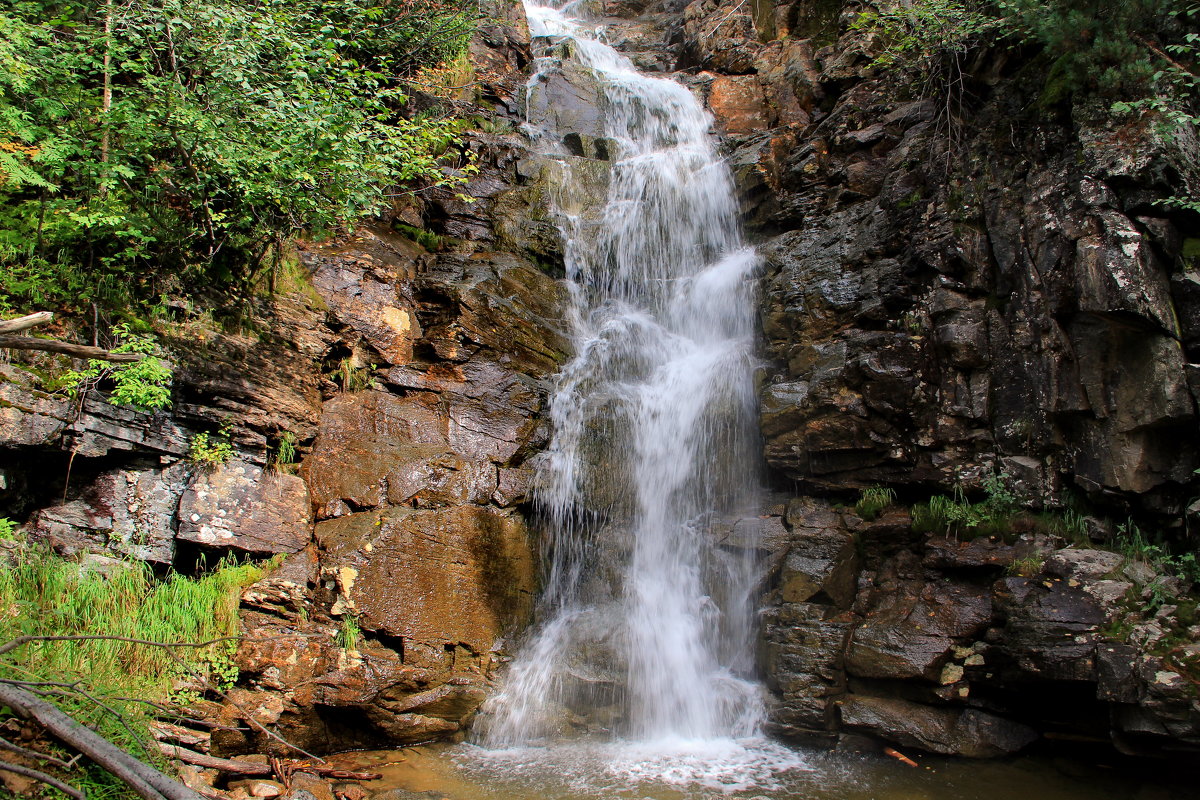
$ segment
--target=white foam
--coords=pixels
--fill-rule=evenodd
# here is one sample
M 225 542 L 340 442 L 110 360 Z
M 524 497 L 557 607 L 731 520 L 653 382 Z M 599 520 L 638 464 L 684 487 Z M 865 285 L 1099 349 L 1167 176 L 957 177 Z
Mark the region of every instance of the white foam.
M 727 794 L 755 791 L 779 791 L 786 776 L 812 770 L 799 752 L 762 738 L 693 740 L 672 738 L 645 742 L 566 742 L 549 747 L 521 747 L 492 750 L 466 745 L 455 754 L 456 763 L 467 772 L 488 780 L 540 785 L 559 784 L 561 788 L 582 795 L 619 796 L 642 793 L 656 786 L 680 789 L 701 789 Z

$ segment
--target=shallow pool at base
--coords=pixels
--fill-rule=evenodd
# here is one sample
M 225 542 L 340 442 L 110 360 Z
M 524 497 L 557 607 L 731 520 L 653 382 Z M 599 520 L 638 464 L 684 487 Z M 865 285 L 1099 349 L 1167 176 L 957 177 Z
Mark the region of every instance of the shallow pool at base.
M 490 751 L 471 745 L 417 747 L 401 751 L 375 751 L 343 754 L 332 758 L 337 764 L 381 772 L 383 779 L 362 785 L 382 800 L 716 800 L 1182 800 L 1196 798 L 1196 775 L 1164 774 L 1153 764 L 1130 766 L 1045 757 L 1024 757 L 1002 761 L 977 761 L 914 756 L 919 766 L 914 768 L 884 755 L 855 755 L 794 749 L 763 739 L 694 742 L 678 741 L 654 743 L 573 743 Z

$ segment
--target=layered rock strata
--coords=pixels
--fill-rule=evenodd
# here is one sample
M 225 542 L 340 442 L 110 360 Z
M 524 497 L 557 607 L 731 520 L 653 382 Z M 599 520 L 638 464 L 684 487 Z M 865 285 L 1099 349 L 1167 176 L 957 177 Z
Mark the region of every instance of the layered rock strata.
M 527 163 L 523 137 L 513 132 L 529 39 L 519 7 L 501 2 L 471 46 L 482 82 L 471 110 L 490 118 L 489 129 L 464 135 L 477 170 L 459 187 L 427 191 L 399 202 L 394 213 L 335 242 L 300 245 L 298 274 L 257 306 L 245 334 L 222 332 L 197 320 L 180 323 L 165 334 L 175 373 L 171 410 L 151 414 L 115 407 L 94 391 L 82 403 L 42 389 L 39 364 L 5 364 L 0 385 L 0 494 L 7 514 L 27 520 L 26 534 L 65 555 L 117 554 L 184 571 L 224 558 L 276 558 L 277 567 L 244 594 L 239 684 L 212 713 L 220 724 L 212 740 L 217 752 L 283 752 L 266 728 L 313 753 L 366 745 L 393 745 L 460 735 L 487 693 L 511 635 L 526 622 L 537 587 L 536 556 L 525 513 L 536 456 L 548 437 L 542 415 L 551 376 L 568 355 L 561 288 L 538 266 L 555 264 L 538 166 Z M 199 433 L 230 443 L 231 458 L 205 467 L 187 456 Z M 297 450 L 297 463 L 279 463 L 288 446 Z
M 761 635 L 761 661 L 778 704 L 772 711 L 772 731 L 784 737 L 832 746 L 855 744 L 855 733 L 936 753 L 988 758 L 1015 752 L 1039 740 L 1112 742 L 1123 752 L 1139 755 L 1200 750 L 1200 719 L 1194 674 L 1200 655 L 1200 632 L 1176 612 L 1195 605 L 1184 585 L 1113 552 L 1066 545 L 1061 539 L 1031 530 L 1009 537 L 963 538 L 914 533 L 908 512 L 893 508 L 871 522 L 821 501 L 799 498 L 775 509 L 766 523 L 787 531 L 776 538 Z M 1147 603 L 1157 583 L 1173 595 L 1163 606 Z

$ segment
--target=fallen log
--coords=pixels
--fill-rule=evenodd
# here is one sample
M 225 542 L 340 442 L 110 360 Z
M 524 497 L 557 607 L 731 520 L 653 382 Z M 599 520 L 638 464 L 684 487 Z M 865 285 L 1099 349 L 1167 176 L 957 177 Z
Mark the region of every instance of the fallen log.
M 139 353 L 115 353 L 101 348 L 69 343 L 51 339 L 41 339 L 32 337 L 0 335 L 0 349 L 28 350 L 59 353 L 78 358 L 96 359 L 116 363 L 132 363 L 142 360 L 146 355 Z
M 35 313 L 12 319 L 0 321 L 0 334 L 7 334 L 16 333 L 49 322 L 54 318 L 52 312 L 37 312 Z
M 201 800 L 201 795 L 149 765 L 135 758 L 72 718 L 56 706 L 19 687 L 0 681 L 0 704 L 7 706 L 20 717 L 34 720 L 60 741 L 79 751 L 122 781 L 136 794 L 146 800 Z
M 165 755 L 191 765 L 218 770 L 224 772 L 254 777 L 276 775 L 276 768 L 270 764 L 221 758 L 196 752 L 179 746 L 159 742 L 158 746 Z M 375 780 L 383 777 L 380 773 L 348 771 L 300 760 L 279 762 L 283 772 L 307 772 L 322 777 L 346 780 Z

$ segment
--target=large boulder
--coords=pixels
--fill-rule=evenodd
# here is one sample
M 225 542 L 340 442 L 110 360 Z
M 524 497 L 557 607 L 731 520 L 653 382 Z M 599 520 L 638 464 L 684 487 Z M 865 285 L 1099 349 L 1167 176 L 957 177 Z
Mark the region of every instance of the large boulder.
M 841 699 L 838 704 L 842 723 L 851 730 L 868 732 L 903 746 L 916 747 L 929 752 L 965 756 L 971 758 L 992 758 L 1015 753 L 1038 739 L 1037 733 L 1026 726 L 976 709 L 938 708 L 901 700 L 852 694 Z
M 195 470 L 187 464 L 178 463 L 164 469 L 118 470 L 101 474 L 76 499 L 40 510 L 33 515 L 27 527 L 28 536 L 36 540 L 45 541 L 58 552 L 67 555 L 106 551 L 158 564 L 172 564 L 175 554 L 174 532 L 177 525 L 180 500 L 193 479 Z M 307 514 L 306 499 L 300 511 Z
M 229 548 L 257 555 L 292 554 L 304 549 L 312 537 L 312 516 L 308 490 L 304 481 L 295 476 L 269 470 L 244 462 L 232 461 L 209 470 L 199 470 L 179 501 L 179 518 L 176 539 L 210 547 Z
M 846 657 L 846 668 L 851 675 L 867 678 L 938 680 L 955 644 L 981 633 L 986 629 L 992 618 L 991 598 L 986 590 L 972 585 L 906 576 L 898 569 L 884 571 L 877 583 L 863 621 L 855 630 Z
M 852 626 L 850 619 L 831 614 L 826 606 L 803 603 L 787 603 L 770 607 L 764 614 L 762 632 L 762 662 L 769 688 L 779 696 L 779 703 L 771 712 L 772 732 L 791 738 L 818 739 L 828 736 L 835 726 L 832 700 L 845 692 L 846 684 L 843 668 L 843 656 Z

